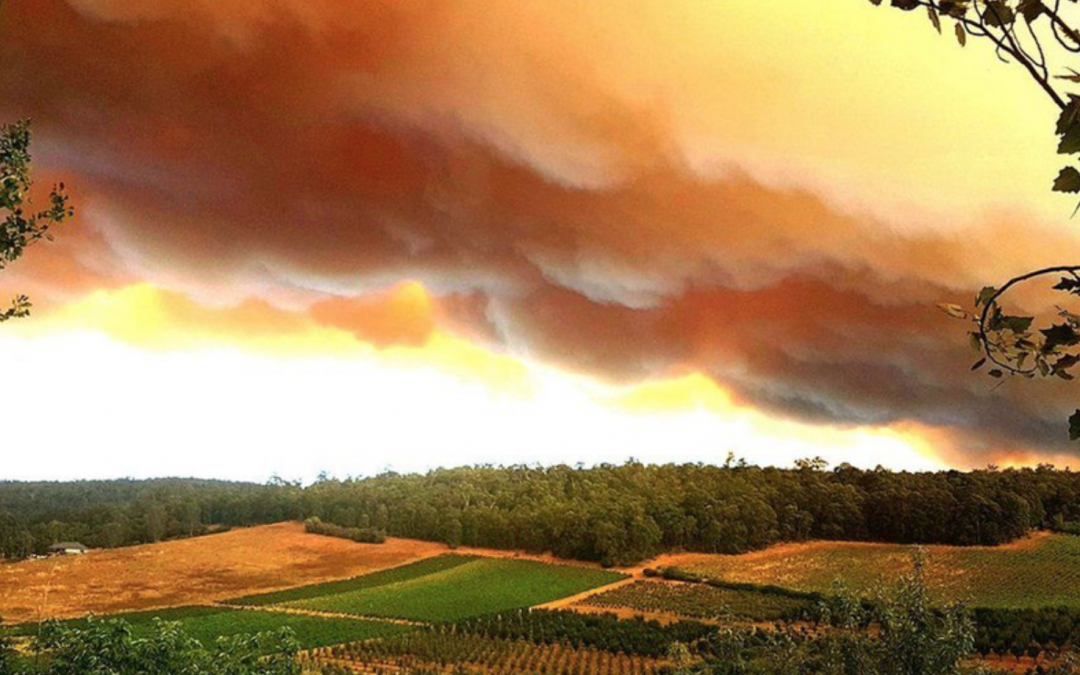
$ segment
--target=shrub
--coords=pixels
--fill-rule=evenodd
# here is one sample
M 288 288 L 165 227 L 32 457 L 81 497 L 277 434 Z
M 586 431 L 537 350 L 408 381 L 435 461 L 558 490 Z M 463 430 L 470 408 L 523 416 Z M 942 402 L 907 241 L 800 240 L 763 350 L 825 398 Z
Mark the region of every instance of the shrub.
M 362 543 L 371 543 L 380 544 L 385 542 L 386 534 L 384 530 L 368 527 L 346 527 L 324 522 L 317 517 L 310 517 L 305 522 L 305 531 L 309 533 L 340 538 Z

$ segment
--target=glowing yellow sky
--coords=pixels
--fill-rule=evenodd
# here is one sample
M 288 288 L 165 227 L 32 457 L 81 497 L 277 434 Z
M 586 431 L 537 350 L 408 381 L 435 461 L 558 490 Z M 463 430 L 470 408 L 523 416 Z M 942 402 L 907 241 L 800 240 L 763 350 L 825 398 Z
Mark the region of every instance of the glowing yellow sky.
M 632 457 L 642 461 L 724 461 L 729 454 L 768 464 L 787 465 L 811 455 L 870 467 L 880 462 L 909 470 L 942 468 L 925 439 L 905 429 L 815 425 L 779 420 L 737 403 L 711 379 L 692 374 L 618 388 L 522 359 L 496 354 L 437 331 L 419 346 L 377 348 L 340 329 L 318 326 L 305 319 L 284 320 L 258 335 L 244 335 L 251 326 L 229 324 L 228 312 L 214 313 L 144 284 L 90 295 L 38 321 L 21 323 L 0 339 L 0 348 L 12 358 L 6 378 L 19 383 L 20 397 L 49 404 L 29 407 L 14 435 L 16 445 L 37 452 L 19 452 L 5 461 L 5 476 L 17 478 L 81 478 L 136 474 L 191 474 L 251 480 L 271 474 L 309 479 L 323 470 L 338 475 L 415 470 L 468 463 L 619 462 Z M 55 448 L 82 447 L 92 438 L 110 438 L 93 453 L 44 468 L 39 459 L 57 455 Z M 416 286 L 405 286 L 397 293 L 416 294 Z

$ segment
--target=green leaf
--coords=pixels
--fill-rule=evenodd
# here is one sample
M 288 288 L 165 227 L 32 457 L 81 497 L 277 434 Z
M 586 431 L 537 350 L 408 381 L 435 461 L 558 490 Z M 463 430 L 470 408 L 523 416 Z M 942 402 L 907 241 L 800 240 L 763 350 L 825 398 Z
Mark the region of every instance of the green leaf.
M 1052 288 L 1055 290 L 1060 290 L 1075 293 L 1080 287 L 1080 280 L 1070 277 L 1064 277 Z
M 916 9 L 920 4 L 918 0 L 890 0 L 890 5 L 904 11 L 910 11 Z
M 1080 192 L 1080 171 L 1073 167 L 1063 167 L 1059 173 L 1053 184 L 1053 191 L 1068 193 L 1075 193 Z
M 937 12 L 932 5 L 927 5 L 927 11 L 930 19 L 934 27 L 940 35 L 942 32 L 942 28 L 941 24 L 940 19 Z
M 1072 327 L 1065 323 L 1057 324 L 1048 329 L 1044 329 L 1040 331 L 1045 337 L 1045 341 L 1041 350 L 1045 353 L 1052 352 L 1057 346 L 1073 346 L 1080 343 L 1080 337 Z
M 1080 356 L 1069 354 L 1058 359 L 1054 366 L 1054 371 L 1059 374 L 1076 366 L 1077 363 L 1080 363 Z
M 995 368 L 987 372 L 989 376 L 996 378 L 1001 378 L 1003 375 L 1003 371 Z
M 1069 439 L 1072 441 L 1080 440 L 1080 410 L 1076 410 L 1069 418 Z
M 951 317 L 960 319 L 969 318 L 970 314 L 959 305 L 948 303 L 940 303 L 936 306 Z
M 975 371 L 982 367 L 988 360 L 984 357 L 977 361 L 971 366 L 970 370 Z
M 987 26 L 999 28 L 1006 28 L 1012 25 L 1015 21 L 1015 13 L 1011 7 L 1002 0 L 989 0 L 985 3 L 986 7 L 983 13 L 983 19 Z
M 998 289 L 992 286 L 987 286 L 980 291 L 976 298 L 976 306 L 982 306 L 991 300 L 998 291 Z
M 958 42 L 962 47 L 966 45 L 967 35 L 966 31 L 961 23 L 955 23 L 955 34 Z
M 1044 13 L 1045 7 L 1040 0 L 1021 0 L 1017 8 L 1020 13 L 1029 24 L 1032 23 Z
M 959 19 L 965 16 L 969 6 L 968 0 L 942 0 L 938 5 L 939 11 L 951 17 Z
M 1070 96 L 1070 102 L 1063 108 L 1056 125 L 1056 135 L 1062 135 L 1080 120 L 1080 98 L 1074 96 Z
M 998 324 L 1014 333 L 1018 334 L 1026 332 L 1030 327 L 1035 317 L 1029 317 L 1009 316 L 1001 315 L 997 322 Z
M 1073 124 L 1064 132 L 1057 148 L 1058 154 L 1072 154 L 1080 152 L 1080 124 Z

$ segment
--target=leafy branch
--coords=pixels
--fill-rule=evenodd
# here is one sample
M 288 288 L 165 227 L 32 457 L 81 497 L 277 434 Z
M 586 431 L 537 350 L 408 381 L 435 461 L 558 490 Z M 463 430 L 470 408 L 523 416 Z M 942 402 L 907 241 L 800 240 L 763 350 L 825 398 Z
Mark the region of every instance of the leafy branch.
M 1057 321 L 1047 328 L 1033 329 L 1035 317 L 1006 314 L 1002 309 L 1000 299 L 1016 285 L 1038 278 L 1053 275 L 1061 275 L 1053 289 L 1080 298 L 1080 265 L 1051 267 L 1033 271 L 1011 279 L 1000 288 L 986 287 L 976 296 L 974 303 L 976 310 L 973 314 L 957 304 L 943 303 L 938 306 L 952 317 L 972 321 L 973 329 L 969 334 L 973 347 L 983 355 L 972 365 L 971 370 L 976 371 L 989 364 L 988 375 L 999 379 L 1005 376 L 1019 376 L 1030 379 L 1037 377 L 1054 377 L 1070 381 L 1076 379 L 1073 371 L 1080 362 L 1080 315 L 1061 307 L 1056 308 Z M 1070 440 L 1080 440 L 1080 410 L 1070 417 Z
M 63 182 L 54 187 L 50 193 L 48 207 L 34 212 L 29 196 L 32 185 L 30 173 L 31 156 L 29 151 L 31 139 L 30 121 L 23 121 L 15 124 L 0 127 L 0 272 L 20 258 L 29 246 L 41 240 L 52 240 L 51 227 L 63 222 L 74 215 L 74 209 L 69 205 Z M 20 295 L 12 300 L 9 307 L 0 311 L 0 323 L 13 319 L 27 316 L 32 306 L 28 296 Z
M 1075 163 L 1080 151 L 1080 95 L 1067 91 L 1068 84 L 1080 84 L 1080 72 L 1053 61 L 1080 53 L 1080 33 L 1074 20 L 1066 15 L 1067 7 L 1077 5 L 1077 0 L 1055 0 L 890 0 L 890 5 L 906 12 L 924 8 L 932 25 L 941 34 L 943 21 L 953 21 L 953 31 L 960 45 L 965 46 L 970 35 L 993 43 L 997 57 L 1005 63 L 1019 63 L 1060 111 L 1054 133 L 1059 137 L 1057 153 L 1073 157 L 1073 163 L 1062 168 L 1052 183 L 1052 191 L 1073 194 L 1080 193 L 1080 172 Z M 1040 269 L 1012 278 L 998 288 L 987 286 L 975 298 L 974 313 L 950 302 L 938 306 L 951 316 L 973 322 L 969 337 L 973 346 L 981 355 L 970 369 L 979 370 L 989 364 L 988 374 L 992 377 L 1018 376 L 1030 379 L 1040 376 L 1074 380 L 1073 370 L 1080 362 L 1080 315 L 1060 306 L 1056 308 L 1056 318 L 1049 327 L 1034 329 L 1035 317 L 1011 315 L 1002 310 L 1002 296 L 1021 283 L 1051 275 L 1061 275 L 1053 290 L 1068 294 L 1073 302 L 1080 296 L 1080 265 L 1064 265 Z M 1069 439 L 1080 440 L 1080 409 L 1070 417 Z M 884 0 L 869 0 L 879 6 Z

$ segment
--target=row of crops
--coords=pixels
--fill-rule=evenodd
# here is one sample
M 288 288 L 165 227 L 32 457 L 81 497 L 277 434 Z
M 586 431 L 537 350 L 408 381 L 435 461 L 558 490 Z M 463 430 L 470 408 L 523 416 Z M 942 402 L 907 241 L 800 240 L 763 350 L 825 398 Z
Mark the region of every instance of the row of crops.
M 538 605 L 573 595 L 623 579 L 626 575 L 590 567 L 551 564 L 534 561 L 457 555 L 446 555 L 341 582 L 308 586 L 278 593 L 234 599 L 230 604 L 290 608 L 316 612 L 429 622 L 444 622 Z
M 640 612 L 675 615 L 708 620 L 745 620 L 757 622 L 800 619 L 808 616 L 814 608 L 809 600 L 748 590 L 721 588 L 702 584 L 668 583 L 653 581 L 640 581 L 629 585 L 621 586 L 588 598 L 581 604 L 606 609 L 628 609 Z
M 654 621 L 620 620 L 613 616 L 534 610 L 528 608 L 623 580 L 626 575 L 589 567 L 543 563 L 534 561 L 450 554 L 344 581 L 308 586 L 276 593 L 237 598 L 230 604 L 280 611 L 300 611 L 423 621 L 427 626 L 400 627 L 398 632 L 356 639 L 310 651 L 304 657 L 324 671 L 340 669 L 371 674 L 413 672 L 482 672 L 489 675 L 539 673 L 551 675 L 652 675 L 660 669 L 670 645 L 704 639 L 713 629 L 693 620 L 664 625 Z
M 974 648 L 978 654 L 1019 657 L 1024 654 L 1033 657 L 1043 653 L 1052 653 L 1080 648 L 1080 609 L 1064 607 L 1037 609 L 978 609 L 973 613 L 977 629 Z
M 590 567 L 449 554 L 347 580 L 234 599 L 223 607 L 194 607 L 123 615 L 137 633 L 157 618 L 180 622 L 185 631 L 206 643 L 220 637 L 292 628 L 311 666 L 375 674 L 472 672 L 498 675 L 516 673 L 556 675 L 653 675 L 666 667 L 673 644 L 686 646 L 693 658 L 720 659 L 731 651 L 715 624 L 741 624 L 752 641 L 769 640 L 773 630 L 746 624 L 785 623 L 783 633 L 799 640 L 813 639 L 822 628 L 806 622 L 814 612 L 826 575 L 849 576 L 831 566 L 841 548 L 818 556 L 812 569 L 792 571 L 787 564 L 769 568 L 761 554 L 752 559 L 727 557 L 730 561 L 742 560 L 744 567 L 737 570 L 715 555 L 694 560 L 693 572 L 678 572 L 697 584 L 648 579 L 607 589 L 582 601 L 590 613 L 539 610 L 529 608 L 623 580 L 626 575 Z M 1080 607 L 1028 610 L 1019 608 L 985 607 L 978 609 L 976 651 L 984 655 L 1034 655 L 1080 644 Z M 1049 536 L 1031 546 L 995 556 L 981 549 L 962 552 L 968 562 L 983 564 L 950 576 L 970 582 L 996 571 L 1006 582 L 1019 561 L 1043 560 L 1044 573 L 1052 573 L 1075 553 L 1070 544 Z M 854 568 L 877 564 L 876 570 L 859 569 L 855 585 L 896 566 L 895 552 L 886 547 L 859 547 Z M 653 615 L 665 620 L 623 619 L 594 610 Z M 701 573 L 722 568 L 728 576 L 707 580 Z M 803 547 L 782 553 L 787 557 L 804 555 Z M 814 583 L 792 583 L 792 573 Z M 942 562 L 932 557 L 931 571 Z M 413 625 L 389 621 L 403 618 Z
M 471 556 L 455 555 L 442 555 L 344 580 L 302 586 L 275 592 L 252 595 L 227 600 L 226 604 L 241 606 L 265 606 L 290 604 L 404 582 L 434 574 L 471 562 L 475 558 Z
M 672 647 L 682 645 L 680 658 L 722 660 L 731 650 L 718 628 L 693 621 L 667 623 L 639 618 L 621 619 L 613 615 L 582 614 L 569 611 L 532 610 L 501 613 L 452 623 L 436 624 L 380 639 L 355 642 L 312 651 L 306 656 L 313 670 L 333 671 L 340 669 L 372 675 L 400 675 L 404 673 L 478 673 L 560 675 L 647 675 L 664 671 L 672 662 Z M 740 648 L 761 645 L 769 632 L 749 627 Z M 810 637 L 812 630 L 807 628 L 795 637 Z
M 552 644 L 565 643 L 577 647 L 593 647 L 607 651 L 655 657 L 664 657 L 672 643 L 692 643 L 705 638 L 715 629 L 694 621 L 682 621 L 666 624 L 640 618 L 622 620 L 611 614 L 582 614 L 573 612 L 541 610 L 521 610 L 475 618 L 431 630 L 464 633 L 499 639 L 522 639 L 539 644 Z
M 318 663 L 336 665 L 369 671 L 378 668 L 409 671 L 458 672 L 463 670 L 491 675 L 514 675 L 524 673 L 537 673 L 549 675 L 654 675 L 665 663 L 659 659 L 637 655 L 611 652 L 589 647 L 582 648 L 563 643 L 538 644 L 524 640 L 511 640 L 492 638 L 472 634 L 429 631 L 414 631 L 399 636 L 320 649 L 311 654 L 310 658 Z
M 1080 609 L 1080 536 L 1054 534 L 1039 536 L 1002 547 L 983 547 L 927 546 L 928 558 L 926 577 L 937 601 L 965 600 L 978 607 L 1009 609 L 1067 606 Z M 740 583 L 778 586 L 804 592 L 830 593 L 836 579 L 842 579 L 856 593 L 870 596 L 888 587 L 898 574 L 911 568 L 912 547 L 900 545 L 822 541 L 791 547 L 778 547 L 743 556 L 707 555 L 688 555 L 678 566 L 686 572 L 708 578 Z
M 496 629 L 490 618 L 505 612 L 513 613 L 623 579 L 626 575 L 585 566 L 551 564 L 528 560 L 459 555 L 445 555 L 343 581 L 311 585 L 278 592 L 237 598 L 217 607 L 188 607 L 122 614 L 108 618 L 124 620 L 135 633 L 152 631 L 155 620 L 178 622 L 183 631 L 207 645 L 222 637 L 269 632 L 289 627 L 304 650 L 342 644 L 364 644 L 417 630 L 417 624 L 449 625 L 461 621 L 475 621 L 466 631 L 480 639 Z M 536 645 L 563 649 L 563 637 L 577 630 L 575 622 L 556 628 L 560 621 L 547 619 L 542 628 L 520 621 L 503 627 L 521 637 L 536 636 Z M 620 643 L 603 643 L 594 625 L 593 639 L 615 651 L 629 644 L 625 635 Z M 31 625 L 8 630 L 17 635 L 32 636 L 38 627 Z M 64 622 L 84 627 L 87 619 Z M 652 653 L 661 653 L 654 638 Z

